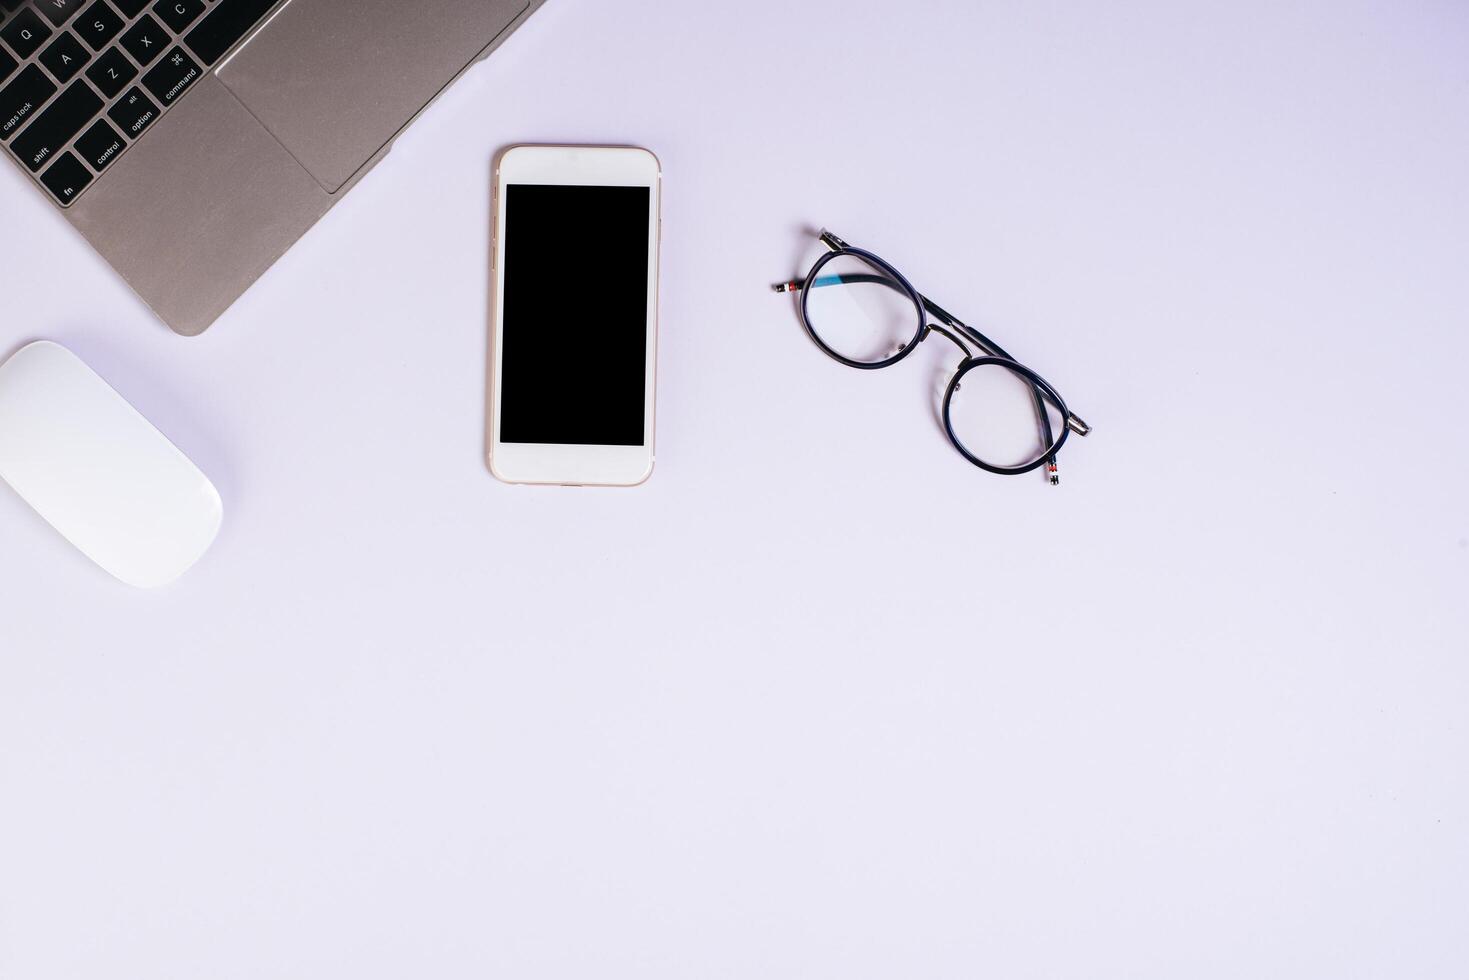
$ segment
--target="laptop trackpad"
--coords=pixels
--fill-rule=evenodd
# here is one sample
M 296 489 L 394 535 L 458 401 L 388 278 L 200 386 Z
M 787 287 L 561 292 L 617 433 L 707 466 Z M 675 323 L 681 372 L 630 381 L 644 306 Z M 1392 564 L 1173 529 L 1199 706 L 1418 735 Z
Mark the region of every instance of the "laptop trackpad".
M 246 45 L 217 72 L 219 78 L 328 192 L 336 192 L 528 6 L 528 0 L 292 0 Z

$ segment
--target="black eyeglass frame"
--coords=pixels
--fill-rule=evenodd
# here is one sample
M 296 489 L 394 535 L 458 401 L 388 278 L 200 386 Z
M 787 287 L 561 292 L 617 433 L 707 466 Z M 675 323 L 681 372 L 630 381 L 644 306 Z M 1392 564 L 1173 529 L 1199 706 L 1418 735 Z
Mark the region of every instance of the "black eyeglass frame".
M 1021 475 L 1046 465 L 1052 486 L 1060 484 L 1056 456 L 1072 432 L 1085 438 L 1092 428 L 1069 410 L 1058 391 L 1038 373 L 1018 361 L 983 333 L 959 320 L 922 294 L 892 265 L 870 251 L 851 246 L 828 230 L 822 230 L 819 237 L 829 251 L 819 258 L 805 278 L 774 285 L 776 292 L 800 292 L 799 315 L 806 334 L 824 354 L 844 365 L 863 370 L 875 370 L 892 366 L 905 358 L 932 333 L 939 333 L 959 347 L 965 358 L 947 386 L 942 404 L 942 419 L 946 436 L 955 448 L 969 463 L 997 475 Z M 830 262 L 844 256 L 856 257 L 887 274 L 889 281 L 880 276 L 841 276 L 838 282 L 871 281 L 900 289 L 914 305 L 916 329 L 911 339 L 889 357 L 878 361 L 857 361 L 831 348 L 811 324 L 808 307 L 812 290 L 806 285 L 819 283 L 821 270 Z M 1034 461 L 1016 466 L 998 465 L 982 460 L 964 445 L 954 429 L 951 414 L 952 401 L 964 377 L 972 371 L 989 365 L 1007 369 L 1025 379 L 1030 386 L 1044 448 Z M 1054 432 L 1045 403 L 1050 403 L 1064 422 L 1058 439 Z M 984 353 L 977 356 L 969 343 Z M 929 317 L 941 322 L 931 324 Z

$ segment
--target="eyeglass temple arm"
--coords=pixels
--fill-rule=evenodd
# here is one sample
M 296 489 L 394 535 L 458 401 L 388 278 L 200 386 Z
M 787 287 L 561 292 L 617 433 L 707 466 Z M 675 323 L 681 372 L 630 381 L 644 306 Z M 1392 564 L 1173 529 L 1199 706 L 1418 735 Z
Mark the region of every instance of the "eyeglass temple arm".
M 819 233 L 819 239 L 831 252 L 839 251 L 851 248 L 847 243 L 826 229 L 822 229 Z M 803 280 L 790 280 L 790 281 L 774 284 L 772 288 L 778 293 L 791 292 L 798 292 L 808 284 Z M 844 277 L 831 277 L 830 282 L 825 281 L 823 276 L 811 285 L 815 286 L 836 284 L 843 281 Z

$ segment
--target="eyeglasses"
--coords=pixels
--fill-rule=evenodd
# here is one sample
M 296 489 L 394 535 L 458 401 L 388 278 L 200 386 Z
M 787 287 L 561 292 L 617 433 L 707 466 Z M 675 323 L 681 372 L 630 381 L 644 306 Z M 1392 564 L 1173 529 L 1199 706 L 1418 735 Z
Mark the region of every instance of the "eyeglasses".
M 848 367 L 871 370 L 889 367 L 904 359 L 933 332 L 957 344 L 965 357 L 948 384 L 942 403 L 942 420 L 948 439 L 963 457 L 981 469 L 1001 475 L 1022 475 L 1045 465 L 1052 486 L 1060 484 L 1056 456 L 1071 432 L 1085 438 L 1092 428 L 1071 412 L 1053 386 L 980 332 L 958 320 L 917 291 L 894 267 L 870 252 L 853 247 L 824 229 L 819 238 L 830 250 L 817 261 L 805 279 L 776 284 L 774 291 L 799 293 L 799 315 L 806 332 L 824 353 Z

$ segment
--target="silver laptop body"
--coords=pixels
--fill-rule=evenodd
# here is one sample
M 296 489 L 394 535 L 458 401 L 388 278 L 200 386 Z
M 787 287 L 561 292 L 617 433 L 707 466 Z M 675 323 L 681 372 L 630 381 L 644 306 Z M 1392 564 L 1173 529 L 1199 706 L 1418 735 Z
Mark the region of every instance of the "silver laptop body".
M 389 151 L 396 136 L 456 78 L 510 36 L 545 0 L 26 0 L 0 0 L 0 136 L 7 156 L 27 174 L 163 321 L 181 335 L 202 332 Z

